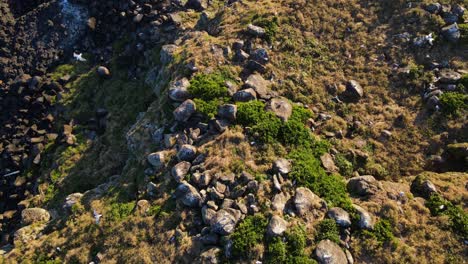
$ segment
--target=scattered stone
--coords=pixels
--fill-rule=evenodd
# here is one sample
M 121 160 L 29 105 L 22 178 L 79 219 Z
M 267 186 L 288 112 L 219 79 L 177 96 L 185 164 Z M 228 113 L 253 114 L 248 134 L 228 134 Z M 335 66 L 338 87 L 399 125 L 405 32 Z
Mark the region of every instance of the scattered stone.
M 236 62 L 244 62 L 249 59 L 250 55 L 243 50 L 241 49 L 237 50 L 236 49 L 233 59 Z
M 185 176 L 187 175 L 189 171 L 191 166 L 190 162 L 184 161 L 177 163 L 173 168 L 172 167 L 171 173 L 175 181 L 179 183 L 184 180 Z
M 348 212 L 347 213 L 344 209 L 337 207 L 333 207 L 335 208 L 331 208 L 327 213 L 327 216 L 335 221 L 337 224 L 338 225 L 345 228 L 350 226 L 351 224 L 350 216 Z
M 321 161 L 323 166 L 327 171 L 328 172 L 334 172 L 338 171 L 338 169 L 334 162 L 333 157 L 328 153 L 324 153 L 320 158 Z
M 350 193 L 355 194 L 362 196 L 368 195 L 372 195 L 376 193 L 378 189 L 376 180 L 373 176 L 367 175 L 365 176 L 357 176 L 352 178 L 348 180 L 347 188 Z
M 233 95 L 233 100 L 237 102 L 246 102 L 254 100 L 256 100 L 256 93 L 254 89 L 250 88 L 248 89 L 246 89 L 238 91 Z
M 196 263 L 207 264 L 215 264 L 222 263 L 218 260 L 218 256 L 221 255 L 221 249 L 217 247 L 213 247 L 213 248 L 208 249 L 202 253 L 201 254 L 196 262 Z
M 146 200 L 142 199 L 137 202 L 137 210 L 140 215 L 145 215 L 148 211 L 151 205 L 150 204 L 148 200 Z
M 288 174 L 291 170 L 291 163 L 289 160 L 282 158 L 278 159 L 273 163 L 273 170 L 283 175 L 284 175 Z
M 279 183 L 278 176 L 276 175 L 277 174 L 273 175 L 272 180 L 273 180 L 273 184 L 276 190 L 281 192 L 282 191 L 280 181 Z
M 288 198 L 285 194 L 281 192 L 275 195 L 272 200 L 271 206 L 272 210 L 280 212 L 283 212 L 287 202 Z
M 279 118 L 284 122 L 288 121 L 288 120 L 292 113 L 292 106 L 288 99 L 281 97 L 277 97 L 279 98 L 274 98 L 270 100 L 267 104 L 267 110 L 271 111 Z
M 443 27 L 441 30 L 442 35 L 450 42 L 455 43 L 460 39 L 461 35 L 461 33 L 457 23 L 453 23 L 453 24 Z
M 288 223 L 281 217 L 276 215 L 275 215 L 273 216 L 272 216 L 269 222 L 267 229 L 267 233 L 272 236 L 280 236 L 286 231 Z
M 346 89 L 344 93 L 346 98 L 353 101 L 356 101 L 363 97 L 364 92 L 362 87 L 358 82 L 354 80 L 350 80 L 346 85 Z
M 427 5 L 426 4 L 425 10 L 433 14 L 436 14 L 440 12 L 442 8 L 441 4 L 439 3 L 432 3 Z
M 50 219 L 50 215 L 48 211 L 44 209 L 40 208 L 26 208 L 28 209 L 24 209 L 21 213 L 21 220 L 22 224 L 27 225 L 31 225 L 29 224 L 48 222 Z
M 200 206 L 202 202 L 202 198 L 200 194 L 195 187 L 184 181 L 182 181 L 176 189 L 175 194 L 176 197 L 181 200 L 181 201 L 185 206 L 192 207 L 198 207 Z
M 261 37 L 265 35 L 266 31 L 261 27 L 250 24 L 249 24 L 247 28 L 247 31 L 251 34 L 257 37 Z
M 109 69 L 103 66 L 99 66 L 97 69 L 97 72 L 98 76 L 105 78 L 109 77 L 110 76 L 110 72 Z
M 268 86 L 271 84 L 263 78 L 260 74 L 253 74 L 249 76 L 245 82 L 245 88 L 253 88 L 260 98 L 265 99 L 270 99 L 271 97 Z M 291 110 L 292 112 L 292 108 L 291 106 Z
M 462 77 L 461 74 L 450 69 L 443 69 L 438 72 L 439 77 L 439 81 L 440 83 L 449 84 L 456 84 L 461 78 Z
M 181 161 L 192 161 L 195 159 L 197 152 L 196 146 L 185 144 L 181 146 L 177 154 L 177 158 Z
M 65 202 L 63 206 L 63 208 L 68 209 L 72 208 L 73 206 L 74 205 L 80 202 L 80 201 L 83 196 L 83 194 L 81 193 L 72 193 L 66 197 Z
M 323 208 L 324 207 L 323 200 L 312 192 L 312 191 L 307 188 L 303 187 L 300 187 L 296 189 L 296 193 L 294 199 L 294 204 L 298 213 L 300 216 L 304 216 L 314 210 Z
M 357 205 L 353 204 L 353 206 L 357 211 L 360 217 L 358 224 L 359 228 L 364 229 L 372 230 L 374 227 L 374 222 L 373 218 L 370 214 L 369 212 L 368 212 L 363 208 Z
M 327 239 L 327 240 L 321 240 L 314 251 L 316 258 L 320 264 L 348 264 L 347 258 L 346 255 L 340 247 L 335 243 Z
M 226 119 L 230 121 L 235 121 L 236 119 L 237 109 L 237 105 L 233 104 L 224 104 L 226 105 L 221 105 L 218 110 L 218 117 Z
M 210 224 L 212 220 L 216 214 L 216 211 L 214 209 L 210 208 L 207 206 L 203 206 L 202 209 L 202 218 L 204 223 L 206 224 Z
M 190 83 L 187 78 L 183 78 L 174 82 L 169 90 L 168 94 L 170 99 L 177 102 L 183 102 L 191 97 L 190 93 L 188 92 L 188 88 L 190 85 Z
M 269 58 L 267 50 L 263 48 L 260 48 L 255 50 L 251 53 L 250 58 L 251 59 L 263 65 L 267 64 L 269 62 Z
M 213 231 L 221 235 L 227 235 L 231 234 L 234 230 L 237 223 L 240 219 L 241 215 L 242 215 L 240 211 L 235 209 L 229 208 L 225 209 L 222 209 L 218 211 L 214 217 L 211 222 L 211 227 Z
M 416 193 L 414 194 L 419 195 L 426 199 L 430 198 L 431 194 L 437 193 L 437 189 L 435 185 L 432 182 L 421 175 L 418 175 L 413 181 L 411 185 L 411 192 Z
M 201 11 L 207 8 L 208 6 L 208 1 L 206 0 L 188 0 L 186 4 L 186 7 L 189 8 L 199 11 Z
M 178 107 L 173 112 L 175 120 L 181 122 L 187 122 L 190 117 L 196 112 L 196 107 L 195 102 L 189 99 L 187 100 L 186 100 Z
M 147 156 L 147 160 L 151 165 L 157 169 L 158 169 L 162 168 L 165 164 L 166 160 L 166 154 L 164 151 L 160 151 L 158 152 L 152 153 Z

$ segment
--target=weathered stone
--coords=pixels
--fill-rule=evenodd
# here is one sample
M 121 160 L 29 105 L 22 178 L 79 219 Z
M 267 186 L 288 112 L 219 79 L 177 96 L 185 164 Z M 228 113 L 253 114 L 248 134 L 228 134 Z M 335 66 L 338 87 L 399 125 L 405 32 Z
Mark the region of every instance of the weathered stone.
M 274 98 L 270 100 L 267 104 L 267 110 L 271 111 L 284 122 L 288 121 L 288 120 L 292 113 L 292 106 L 288 99 L 281 97 L 277 97 L 279 98 Z
M 236 62 L 244 62 L 249 59 L 250 55 L 243 50 L 241 49 L 237 50 L 236 49 L 233 59 Z
M 80 202 L 80 201 L 83 196 L 83 194 L 81 193 L 72 193 L 66 197 L 65 202 L 63 206 L 63 208 L 68 208 L 68 209 L 73 207 L 73 205 L 74 205 Z
M 172 167 L 171 173 L 175 181 L 179 183 L 179 182 L 183 181 L 183 180 L 189 171 L 191 166 L 190 162 L 184 161 L 177 163 L 173 168 Z
M 357 205 L 353 204 L 353 206 L 356 210 L 358 213 L 360 217 L 358 224 L 359 228 L 364 229 L 368 229 L 372 230 L 374 227 L 374 220 L 370 213 L 368 212 L 363 208 Z
M 346 85 L 345 95 L 347 99 L 355 101 L 358 100 L 363 97 L 364 92 L 362 87 L 358 82 L 354 80 L 350 80 Z
M 254 100 L 257 98 L 255 90 L 251 88 L 247 89 L 246 89 L 238 91 L 233 95 L 233 100 L 237 102 L 246 102 Z
M 328 172 L 334 172 L 338 171 L 338 168 L 336 166 L 332 157 L 329 153 L 324 153 L 320 158 L 321 161 L 323 166 L 327 171 Z
M 186 7 L 189 8 L 199 11 L 206 9 L 208 6 L 208 1 L 206 0 L 188 0 L 186 4 Z
M 169 63 L 173 60 L 175 51 L 176 51 L 178 47 L 177 46 L 172 44 L 170 44 L 162 46 L 160 53 L 160 60 L 163 65 L 165 65 Z
M 189 94 L 188 88 L 190 85 L 190 83 L 187 78 L 183 78 L 181 79 L 176 81 L 170 86 L 168 94 L 170 99 L 177 102 L 183 102 L 191 97 L 190 92 Z
M 338 245 L 331 241 L 327 239 L 327 240 L 321 240 L 314 251 L 316 258 L 320 264 L 348 264 L 346 255 L 343 251 Z
M 433 3 L 429 4 L 425 6 L 425 10 L 433 14 L 435 14 L 439 13 L 442 8 L 441 4 L 439 3 Z
M 158 152 L 152 153 L 147 156 L 147 161 L 153 166 L 158 169 L 163 167 L 165 165 L 166 159 L 166 152 L 162 151 L 160 151 Z
M 304 216 L 310 212 L 317 209 L 321 209 L 324 205 L 323 204 L 323 200 L 312 192 L 312 191 L 307 188 L 303 187 L 300 187 L 296 189 L 296 193 L 294 199 L 294 204 L 298 213 L 300 216 Z
M 196 111 L 196 107 L 195 102 L 189 99 L 187 100 L 186 100 L 179 106 L 173 112 L 175 120 L 181 122 L 186 122 Z
M 205 264 L 216 264 L 221 263 L 218 259 L 218 257 L 221 253 L 221 249 L 216 247 L 208 249 L 202 253 L 201 254 L 197 260 L 196 263 Z
M 288 223 L 281 217 L 276 215 L 272 216 L 269 222 L 267 229 L 267 233 L 272 236 L 279 236 L 283 234 L 286 231 Z
M 443 69 L 438 72 L 439 78 L 439 82 L 446 84 L 456 84 L 461 78 L 462 77 L 460 73 L 457 72 L 450 69 Z
M 26 208 L 28 209 L 24 209 L 21 213 L 21 220 L 22 224 L 27 225 L 28 225 L 36 223 L 47 222 L 50 220 L 50 215 L 48 211 L 44 209 L 40 208 Z
M 221 105 L 218 110 L 218 117 L 226 119 L 230 121 L 235 121 L 236 119 L 237 109 L 237 105 L 233 104 L 224 104 L 226 105 Z
M 197 152 L 196 146 L 185 144 L 181 146 L 177 154 L 177 157 L 179 161 L 192 161 L 195 159 Z
M 101 77 L 108 77 L 110 76 L 110 72 L 109 69 L 103 66 L 99 66 L 97 69 L 97 74 Z
M 272 210 L 280 212 L 283 212 L 288 199 L 288 197 L 282 192 L 275 195 L 272 200 L 271 206 Z
M 216 214 L 216 211 L 214 209 L 210 208 L 206 205 L 202 207 L 202 218 L 204 223 L 206 224 L 210 224 L 211 222 L 211 221 Z
M 234 230 L 237 223 L 240 219 L 241 215 L 242 215 L 240 211 L 230 208 L 226 208 L 228 209 L 223 209 L 219 210 L 213 218 L 211 222 L 211 227 L 213 231 L 221 235 L 227 235 L 231 234 Z
M 267 64 L 269 62 L 269 58 L 267 50 L 263 48 L 260 48 L 255 50 L 251 53 L 250 58 L 251 59 L 263 65 Z
M 200 194 L 195 187 L 184 181 L 179 184 L 180 185 L 176 188 L 175 195 L 176 197 L 181 200 L 183 204 L 189 207 L 197 207 L 201 206 L 202 198 Z
M 270 82 L 266 81 L 260 74 L 251 74 L 247 79 L 245 82 L 245 88 L 252 88 L 257 93 L 260 98 L 265 99 L 270 99 L 271 95 L 269 89 Z M 291 106 L 291 110 L 292 112 L 292 108 Z
M 284 175 L 288 174 L 291 170 L 291 163 L 289 160 L 282 158 L 275 160 L 273 164 L 273 169 L 274 171 Z
M 19 246 L 22 244 L 25 244 L 31 241 L 36 239 L 40 236 L 42 231 L 46 226 L 45 224 L 39 224 L 37 225 L 31 225 L 23 227 L 17 230 L 14 234 L 14 245 Z
M 360 195 L 362 196 L 375 194 L 378 189 L 377 183 L 375 178 L 373 176 L 367 175 L 365 176 L 357 176 L 352 178 L 348 180 L 347 188 L 349 192 L 355 194 Z
M 247 31 L 251 34 L 257 37 L 261 37 L 265 35 L 266 32 L 265 29 L 261 28 L 261 27 L 250 24 L 249 24 L 247 28 Z
M 450 42 L 455 43 L 460 39 L 461 35 L 461 33 L 457 23 L 453 23 L 453 24 L 443 27 L 441 30 L 442 35 Z
M 338 225 L 345 228 L 350 226 L 351 224 L 350 216 L 348 212 L 347 213 L 344 209 L 337 207 L 333 207 L 335 208 L 331 208 L 327 213 L 327 216 L 335 221 L 337 224 Z

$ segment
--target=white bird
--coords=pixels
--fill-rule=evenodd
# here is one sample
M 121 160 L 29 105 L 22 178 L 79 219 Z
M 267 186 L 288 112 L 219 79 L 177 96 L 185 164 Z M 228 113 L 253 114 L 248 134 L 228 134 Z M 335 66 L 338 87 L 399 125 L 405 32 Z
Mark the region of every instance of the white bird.
M 87 60 L 86 59 L 82 57 L 82 53 L 78 53 L 80 54 L 74 52 L 73 55 L 73 56 L 75 60 L 83 62 Z
M 100 214 L 93 209 L 93 214 L 97 225 L 98 223 L 99 225 L 100 219 L 102 216 L 102 214 Z

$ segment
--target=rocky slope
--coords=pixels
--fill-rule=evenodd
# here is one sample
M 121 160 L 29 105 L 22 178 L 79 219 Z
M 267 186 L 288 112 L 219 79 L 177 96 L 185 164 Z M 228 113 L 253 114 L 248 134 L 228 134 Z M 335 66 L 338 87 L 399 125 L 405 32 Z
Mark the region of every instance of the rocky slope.
M 256 263 L 464 263 L 467 253 L 468 225 L 467 122 L 468 88 L 467 61 L 468 35 L 463 1 L 411 3 L 404 1 L 197 1 L 80 1 L 40 2 L 25 6 L 2 4 L 5 21 L 2 80 L 2 107 L 15 115 L 2 115 L 2 173 L 13 174 L 3 180 L 2 261 L 9 263 L 99 263 Z M 22 48 L 13 44 L 26 33 L 32 36 Z M 71 59 L 73 49 L 81 52 L 86 61 Z M 71 31 L 63 36 L 55 31 L 58 25 Z M 35 25 L 47 22 L 49 30 Z M 52 21 L 40 19 L 40 13 Z M 60 15 L 48 13 L 59 10 Z

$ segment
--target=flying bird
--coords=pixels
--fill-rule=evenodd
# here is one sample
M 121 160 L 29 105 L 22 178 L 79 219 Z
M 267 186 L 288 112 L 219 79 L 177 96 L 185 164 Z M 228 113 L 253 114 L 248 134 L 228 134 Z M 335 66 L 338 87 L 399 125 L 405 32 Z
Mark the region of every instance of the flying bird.
M 73 56 L 75 60 L 83 62 L 87 60 L 86 59 L 82 57 L 82 53 L 75 53 L 74 51 Z

